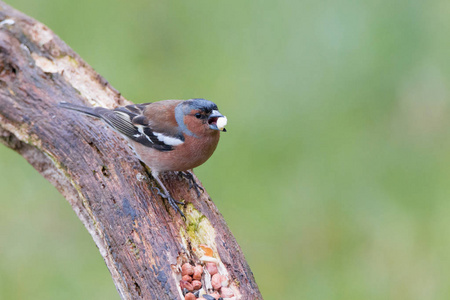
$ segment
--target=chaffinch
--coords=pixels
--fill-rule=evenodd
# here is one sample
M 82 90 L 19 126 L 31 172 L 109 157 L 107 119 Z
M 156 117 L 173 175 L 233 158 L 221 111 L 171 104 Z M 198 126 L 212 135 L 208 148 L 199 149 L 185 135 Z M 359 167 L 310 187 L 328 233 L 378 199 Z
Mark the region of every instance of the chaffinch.
M 89 107 L 76 105 L 65 102 L 58 103 L 60 107 L 76 111 L 102 119 L 107 124 L 126 138 L 140 160 L 150 167 L 152 175 L 163 190 L 164 194 L 158 190 L 158 194 L 167 199 L 170 205 L 184 217 L 177 204 L 184 204 L 175 200 L 159 178 L 160 172 L 173 171 L 180 171 L 197 186 L 192 176 L 188 171 L 204 163 L 213 153 L 218 143 L 221 131 L 226 131 L 224 127 L 227 123 L 227 119 L 219 112 L 216 103 L 203 99 L 191 99 L 186 101 L 180 100 L 165 100 L 152 103 L 129 105 L 112 109 L 108 109 L 101 107 Z

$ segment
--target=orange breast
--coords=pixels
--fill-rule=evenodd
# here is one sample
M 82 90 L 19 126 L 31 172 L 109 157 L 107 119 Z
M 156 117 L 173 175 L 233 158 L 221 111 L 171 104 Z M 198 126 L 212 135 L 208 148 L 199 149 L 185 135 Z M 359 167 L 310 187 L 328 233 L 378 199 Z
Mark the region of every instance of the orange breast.
M 219 131 L 213 131 L 211 134 L 205 135 L 200 138 L 196 138 L 191 136 L 185 136 L 185 142 L 178 146 L 177 145 L 173 151 L 163 152 L 138 144 L 133 145 L 136 153 L 143 162 L 153 170 L 158 171 L 185 171 L 197 167 L 202 164 L 211 157 L 217 146 L 220 136 Z

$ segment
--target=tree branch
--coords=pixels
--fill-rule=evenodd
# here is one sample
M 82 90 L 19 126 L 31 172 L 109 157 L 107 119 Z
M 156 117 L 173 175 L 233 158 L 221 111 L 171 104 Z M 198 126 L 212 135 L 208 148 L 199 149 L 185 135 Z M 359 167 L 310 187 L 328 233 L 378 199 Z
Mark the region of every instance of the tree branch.
M 187 181 L 169 173 L 163 180 L 175 199 L 184 199 L 187 204 L 184 212 L 187 217 L 186 222 L 162 199 L 152 191 L 153 180 L 122 138 L 97 120 L 83 117 L 57 107 L 58 102 L 65 101 L 77 104 L 96 105 L 110 108 L 131 103 L 125 99 L 48 28 L 23 14 L 0 2 L 0 141 L 20 154 L 62 193 L 93 238 L 110 271 L 117 289 L 123 299 L 183 299 L 180 283 L 181 278 L 180 267 L 182 263 L 201 264 L 213 260 L 217 265 L 220 273 L 229 278 L 229 286 L 219 289 L 234 294 L 235 299 L 262 299 L 252 273 L 236 241 L 216 207 L 205 191 L 199 198 L 193 190 L 189 190 Z M 203 289 L 212 293 L 209 273 L 204 272 L 202 276 Z

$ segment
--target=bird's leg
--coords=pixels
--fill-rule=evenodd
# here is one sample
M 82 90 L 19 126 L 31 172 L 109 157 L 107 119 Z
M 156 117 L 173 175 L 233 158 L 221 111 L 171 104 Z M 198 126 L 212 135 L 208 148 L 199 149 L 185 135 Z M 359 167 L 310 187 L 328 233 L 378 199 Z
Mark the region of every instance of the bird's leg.
M 157 172 L 152 172 L 152 175 L 162 189 L 163 189 L 164 193 L 161 192 L 159 188 L 155 187 L 151 187 L 157 191 L 157 194 L 163 198 L 167 199 L 172 208 L 179 212 L 184 219 L 186 218 L 184 214 L 177 205 L 178 204 L 184 205 L 184 203 L 182 202 L 177 201 L 172 197 L 167 189 L 162 182 L 159 177 L 159 173 Z
M 190 189 L 194 188 L 196 192 L 198 197 L 200 197 L 200 189 L 203 193 L 204 189 L 195 181 L 195 179 L 192 173 L 188 171 L 179 171 L 178 174 L 180 177 L 185 178 L 188 180 L 189 185 L 189 189 Z

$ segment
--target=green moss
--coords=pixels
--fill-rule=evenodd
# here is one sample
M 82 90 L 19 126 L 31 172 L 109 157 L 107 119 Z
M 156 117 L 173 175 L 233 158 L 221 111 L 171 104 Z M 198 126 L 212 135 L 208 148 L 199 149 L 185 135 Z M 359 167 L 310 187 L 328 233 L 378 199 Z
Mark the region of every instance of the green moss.
M 218 255 L 216 250 L 215 243 L 215 231 L 213 227 L 206 216 L 194 208 L 192 203 L 187 204 L 184 212 L 186 216 L 186 228 L 180 228 L 180 234 L 187 249 L 191 249 L 194 251 L 195 255 L 199 257 L 203 256 L 203 252 L 198 246 L 202 244 L 206 245 L 212 248 L 216 257 Z
M 139 255 L 140 251 L 136 244 L 130 239 L 127 240 L 127 245 L 129 245 L 132 251 L 136 258 L 139 258 Z
M 71 64 L 75 67 L 79 67 L 79 62 L 74 58 L 70 56 L 66 56 Z

